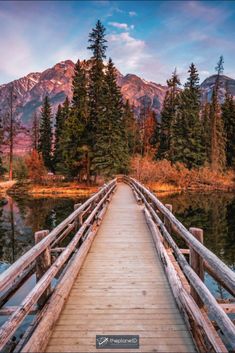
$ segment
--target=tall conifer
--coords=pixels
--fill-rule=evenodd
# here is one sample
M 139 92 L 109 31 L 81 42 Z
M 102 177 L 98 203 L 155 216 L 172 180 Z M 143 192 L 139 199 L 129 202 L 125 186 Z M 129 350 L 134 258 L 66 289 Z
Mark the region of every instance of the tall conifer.
M 226 163 L 228 167 L 235 167 L 235 103 L 232 95 L 228 93 L 227 89 L 226 92 L 224 103 L 222 105 L 222 119 L 224 124 L 224 128 L 226 137 L 226 143 L 225 147 L 226 151 Z
M 211 136 L 210 137 L 211 145 L 210 152 L 211 150 L 210 158 L 211 166 L 213 170 L 224 170 L 226 162 L 225 149 L 225 135 L 224 130 L 223 121 L 221 117 L 221 109 L 219 99 L 219 91 L 221 82 L 220 81 L 221 74 L 223 73 L 223 62 L 224 64 L 223 56 L 221 56 L 217 65 L 215 69 L 217 73 L 212 95 L 212 99 L 210 107 Z
M 163 106 L 161 114 L 160 140 L 159 148 L 157 152 L 157 158 L 162 159 L 166 158 L 170 158 L 170 151 L 172 132 L 172 123 L 175 116 L 178 102 L 177 100 L 178 92 L 178 88 L 181 84 L 178 76 L 175 69 L 172 75 L 171 79 L 167 80 L 168 89 L 164 99 Z
M 40 127 L 40 133 L 38 149 L 42 154 L 42 156 L 44 163 L 46 167 L 47 168 L 52 171 L 53 170 L 52 155 L 52 130 L 51 121 L 52 117 L 51 112 L 51 107 L 50 105 L 48 96 L 46 96 L 44 100 L 43 105 L 41 112 Z
M 205 148 L 203 138 L 203 132 L 202 123 L 200 117 L 200 94 L 199 77 L 198 72 L 193 62 L 188 69 L 189 76 L 185 85 L 185 89 L 179 94 L 178 98 L 179 98 L 177 111 L 173 120 L 172 129 L 171 151 L 170 156 L 173 163 L 178 161 L 184 163 L 189 168 L 196 168 L 202 166 L 206 159 Z

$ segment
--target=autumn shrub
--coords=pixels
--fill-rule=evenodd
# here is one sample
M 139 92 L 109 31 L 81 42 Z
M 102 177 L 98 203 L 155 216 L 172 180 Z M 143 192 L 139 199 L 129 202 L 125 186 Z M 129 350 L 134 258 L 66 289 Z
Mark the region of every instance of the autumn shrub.
M 172 187 L 184 189 L 189 188 L 206 188 L 210 189 L 214 188 L 223 189 L 235 187 L 234 183 L 235 179 L 234 171 L 228 171 L 223 174 L 212 170 L 207 166 L 196 169 L 189 170 L 184 164 L 178 162 L 174 164 L 167 160 L 156 161 L 149 157 L 136 156 L 132 158 L 131 165 L 131 172 L 134 177 L 146 184 L 150 184 L 154 183 L 171 185 Z
M 44 180 L 47 173 L 47 171 L 43 162 L 42 156 L 35 150 L 34 149 L 26 159 L 26 163 L 28 170 L 28 176 L 30 179 L 32 181 L 36 183 L 42 183 Z

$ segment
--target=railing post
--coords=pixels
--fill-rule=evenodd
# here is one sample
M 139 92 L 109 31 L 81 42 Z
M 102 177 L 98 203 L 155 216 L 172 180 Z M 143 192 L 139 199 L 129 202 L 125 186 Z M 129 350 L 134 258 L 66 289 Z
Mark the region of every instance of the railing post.
M 74 228 L 76 232 L 81 225 L 82 223 L 82 214 L 81 214 L 77 217 L 79 218 L 76 218 L 74 222 L 75 222 L 74 227 Z M 79 208 L 82 204 L 83 203 L 77 203 L 79 204 L 75 204 L 74 207 L 74 211 Z
M 171 229 L 172 231 L 171 225 L 169 221 L 165 215 L 164 218 L 164 224 L 169 234 L 171 234 Z M 165 204 L 165 206 L 171 213 L 173 209 L 173 208 L 171 204 Z M 169 245 L 167 241 L 164 241 L 165 248 L 169 248 Z
M 203 259 L 191 246 L 190 249 L 190 265 L 195 272 L 200 278 L 204 283 L 204 268 Z M 199 228 L 196 228 L 192 227 L 188 230 L 194 235 L 194 237 L 202 243 L 203 243 L 203 230 Z M 201 299 L 193 287 L 191 285 L 191 294 L 193 298 L 199 307 L 203 307 L 203 303 Z
M 37 282 L 40 280 L 50 267 L 51 265 L 51 256 L 49 247 L 48 247 L 37 257 L 36 262 L 36 278 Z M 43 307 L 43 306 L 51 293 L 52 287 L 51 289 L 51 284 L 50 284 L 39 299 L 38 304 L 39 308 Z M 49 230 L 43 230 L 41 231 L 35 232 L 35 244 L 39 243 L 39 242 L 49 234 Z

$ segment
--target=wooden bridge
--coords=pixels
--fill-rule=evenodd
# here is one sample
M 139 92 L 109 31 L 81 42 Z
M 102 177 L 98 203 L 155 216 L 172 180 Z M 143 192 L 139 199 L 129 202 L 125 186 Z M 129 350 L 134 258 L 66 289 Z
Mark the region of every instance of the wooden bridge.
M 139 348 L 131 349 L 117 348 L 108 350 L 114 352 L 226 352 L 235 350 L 235 325 L 230 315 L 235 313 L 235 273 L 204 246 L 202 230 L 195 228 L 186 229 L 173 215 L 171 205 L 163 205 L 155 195 L 137 181 L 128 177 L 121 177 L 110 182 L 83 204 L 75 205 L 75 211 L 52 231 L 40 231 L 35 234 L 36 245 L 0 275 L 0 315 L 7 317 L 0 329 L 0 350 L 4 352 L 107 352 L 104 346 L 97 346 L 96 335 L 139 336 Z M 204 271 L 208 272 L 219 284 L 229 292 L 231 299 L 226 301 L 216 300 L 204 283 Z M 36 277 L 36 285 L 29 291 L 20 305 L 13 307 L 8 305 L 9 300 L 32 276 Z M 26 318 L 30 318 L 30 324 L 19 340 L 13 340 Z M 176 238 L 181 237 L 186 244 L 185 249 L 178 248 Z

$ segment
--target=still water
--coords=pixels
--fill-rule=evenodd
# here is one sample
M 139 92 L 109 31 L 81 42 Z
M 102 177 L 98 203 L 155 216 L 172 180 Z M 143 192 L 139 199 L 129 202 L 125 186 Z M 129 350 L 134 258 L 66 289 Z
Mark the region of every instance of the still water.
M 202 193 L 200 192 L 185 192 L 167 196 L 163 194 L 157 194 L 158 198 L 165 204 L 168 203 L 173 205 L 173 212 L 178 219 L 184 224 L 186 228 L 195 227 L 202 228 L 204 232 L 204 245 L 214 253 L 234 271 L 235 271 L 235 193 L 217 192 Z M 210 276 L 206 274 L 205 279 L 206 284 L 217 299 L 218 298 L 225 299 L 231 296 L 213 280 Z M 183 247 L 185 246 L 181 239 L 177 239 L 177 243 Z

